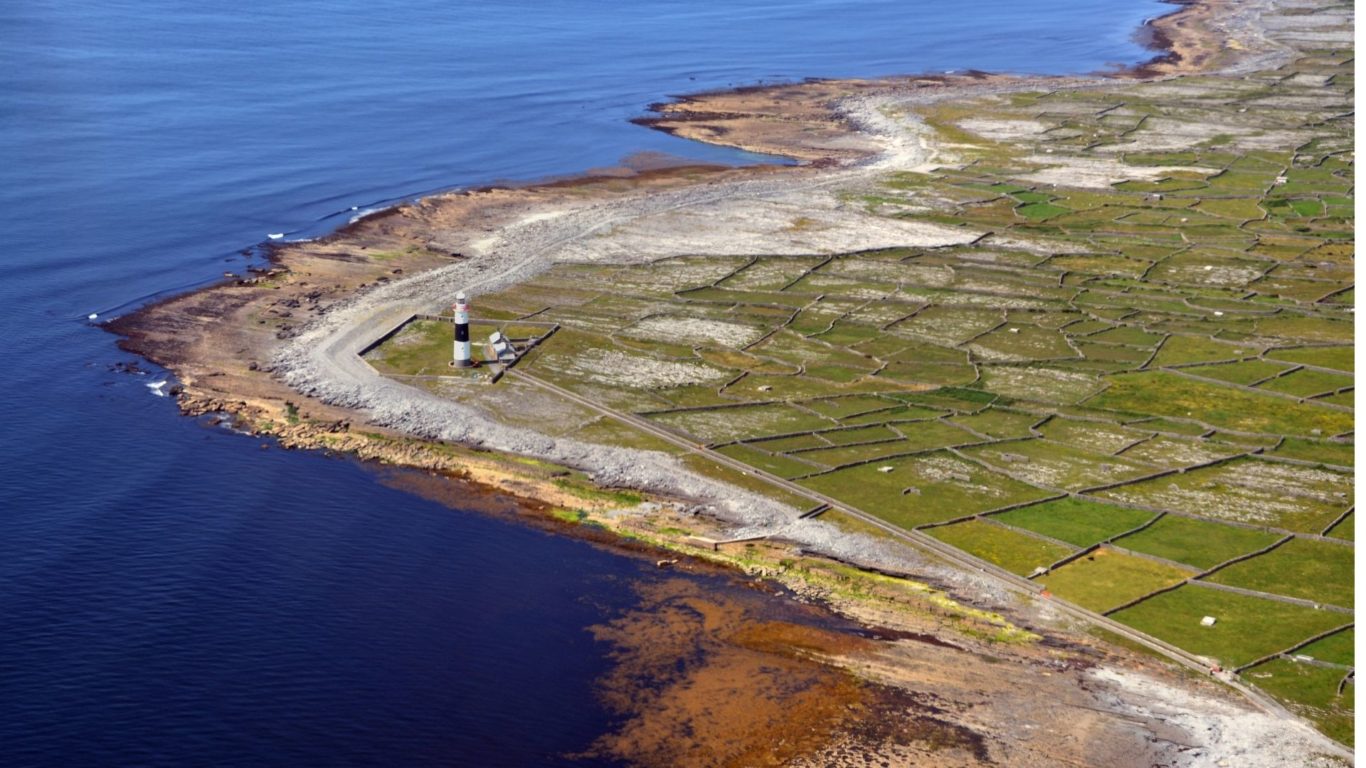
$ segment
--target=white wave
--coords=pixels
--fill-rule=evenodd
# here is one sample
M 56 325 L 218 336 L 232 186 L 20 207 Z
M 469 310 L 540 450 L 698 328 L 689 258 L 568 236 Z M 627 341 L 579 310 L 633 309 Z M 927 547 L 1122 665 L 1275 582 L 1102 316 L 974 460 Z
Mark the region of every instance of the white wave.
M 355 216 L 351 217 L 348 223 L 353 224 L 366 217 L 383 211 L 388 209 L 388 205 L 384 207 L 374 208 L 367 208 L 359 211 Z M 354 206 L 351 210 L 356 210 Z
M 145 386 L 150 389 L 155 396 L 162 397 L 166 397 L 167 394 L 164 388 L 168 382 L 164 380 L 146 383 Z

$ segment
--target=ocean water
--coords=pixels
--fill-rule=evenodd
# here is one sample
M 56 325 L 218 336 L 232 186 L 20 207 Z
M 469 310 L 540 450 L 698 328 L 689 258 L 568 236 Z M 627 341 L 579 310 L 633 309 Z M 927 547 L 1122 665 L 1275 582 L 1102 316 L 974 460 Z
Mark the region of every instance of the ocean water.
M 1151 0 L 1063 0 L 1045 5 L 979 0 L 948 4 L 909 0 L 716 0 L 413 2 L 395 8 L 346 0 L 247 4 L 31 0 L 0 4 L 0 268 L 0 314 L 8 341 L 0 401 L 0 765 L 531 765 L 560 763 L 610 724 L 591 692 L 607 661 L 583 629 L 634 603 L 632 582 L 654 577 L 635 560 L 500 520 L 452 509 L 391 489 L 356 462 L 289 452 L 177 415 L 173 403 L 148 385 L 164 378 L 110 370 L 128 359 L 86 315 L 110 316 L 235 270 L 269 232 L 301 237 L 328 231 L 359 211 L 439 189 L 573 172 L 649 150 L 714 162 L 760 162 L 760 158 L 680 140 L 628 124 L 651 101 L 693 90 L 813 76 L 857 76 L 971 68 L 1021 72 L 1087 72 L 1148 57 L 1131 36 L 1140 21 L 1171 9 Z

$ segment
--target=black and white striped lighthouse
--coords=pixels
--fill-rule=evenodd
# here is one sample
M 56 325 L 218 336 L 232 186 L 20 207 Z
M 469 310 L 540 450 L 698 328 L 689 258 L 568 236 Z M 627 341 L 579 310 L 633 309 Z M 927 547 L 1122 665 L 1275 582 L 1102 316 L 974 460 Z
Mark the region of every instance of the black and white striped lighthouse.
M 460 291 L 456 297 L 456 302 L 454 306 L 454 353 L 453 366 L 463 368 L 473 367 L 469 329 L 469 313 L 466 294 Z

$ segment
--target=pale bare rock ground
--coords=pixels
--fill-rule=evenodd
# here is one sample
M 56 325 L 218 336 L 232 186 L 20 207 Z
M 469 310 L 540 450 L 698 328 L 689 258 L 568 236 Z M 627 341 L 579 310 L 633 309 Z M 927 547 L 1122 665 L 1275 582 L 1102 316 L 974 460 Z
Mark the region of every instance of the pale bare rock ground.
M 1097 693 L 1118 711 L 1167 723 L 1184 731 L 1196 747 L 1186 753 L 1182 764 L 1194 768 L 1281 768 L 1286 765 L 1307 768 L 1328 768 L 1341 765 L 1341 761 L 1324 754 L 1318 746 L 1323 739 L 1307 725 L 1299 721 L 1281 720 L 1271 721 L 1267 715 L 1244 706 L 1199 695 L 1144 675 L 1108 667 L 1099 667 L 1089 671 L 1089 676 L 1101 685 Z

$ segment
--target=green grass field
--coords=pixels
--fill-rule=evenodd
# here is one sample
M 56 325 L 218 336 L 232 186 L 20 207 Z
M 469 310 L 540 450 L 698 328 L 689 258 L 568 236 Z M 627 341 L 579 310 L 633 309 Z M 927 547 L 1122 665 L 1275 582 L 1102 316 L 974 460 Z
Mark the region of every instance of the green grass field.
M 671 427 L 704 442 L 720 442 L 834 427 L 834 422 L 786 404 L 772 404 L 710 410 L 694 410 L 655 414 L 650 417 L 652 421 Z
M 1169 373 L 1117 374 L 1110 378 L 1110 387 L 1087 403 L 1092 406 L 1124 412 L 1181 418 L 1195 418 L 1213 427 L 1222 427 L 1244 431 L 1282 434 L 1296 436 L 1309 436 L 1316 430 L 1327 436 L 1353 430 L 1353 415 L 1315 405 L 1291 402 L 1281 398 L 1253 393 L 1194 380 Z
M 820 467 L 805 463 L 781 454 L 773 454 L 742 444 L 719 447 L 718 453 L 734 458 L 754 467 L 784 478 L 789 478 L 820 471 Z
M 1305 397 L 1332 392 L 1353 385 L 1353 376 L 1314 370 L 1306 368 L 1283 375 L 1259 385 L 1259 389 L 1289 394 L 1298 397 Z
M 1243 385 L 1250 385 L 1288 370 L 1293 366 L 1263 360 L 1251 360 L 1235 363 L 1223 363 L 1205 366 L 1199 366 L 1181 369 L 1186 372 L 1195 375 Z
M 1174 566 L 1140 557 L 1125 554 L 1103 547 L 1037 579 L 1042 585 L 1062 598 L 1099 612 L 1108 610 L 1155 590 L 1174 585 L 1189 577 L 1193 573 Z
M 1270 545 L 1282 537 L 1274 533 L 1174 515 L 1168 515 L 1142 531 L 1114 541 L 1117 546 L 1187 564 L 1200 569 L 1207 569 L 1233 558 L 1253 552 Z
M 986 436 L 997 438 L 1010 438 L 1031 436 L 1030 427 L 1040 421 L 1040 417 L 1032 413 L 1016 412 L 993 407 L 977 413 L 955 416 L 952 421 Z
M 894 442 L 871 445 L 855 445 L 803 453 L 801 457 L 834 467 L 886 456 L 943 448 L 979 441 L 977 437 L 962 429 L 940 420 L 923 423 L 904 425 L 898 430 L 907 436 Z
M 1154 360 L 1154 365 L 1159 366 L 1234 360 L 1246 356 L 1249 350 L 1231 343 L 1198 336 L 1171 336 L 1162 346 Z
M 1266 356 L 1272 359 L 1297 364 L 1313 365 L 1348 372 L 1354 371 L 1355 350 L 1350 346 L 1330 346 L 1328 347 L 1303 347 L 1271 350 Z
M 1222 569 L 1208 578 L 1212 582 L 1347 607 L 1354 606 L 1354 547 L 1296 538 L 1269 552 Z
M 1354 467 L 1354 445 L 1350 443 L 1286 438 L 1281 445 L 1269 453 L 1269 455 L 1305 461 L 1318 462 L 1339 466 Z
M 1154 517 L 1156 513 L 1076 498 L 1066 498 L 996 514 L 994 519 L 1082 547 L 1090 546 L 1137 527 Z
M 1238 666 L 1290 647 L 1310 636 L 1351 622 L 1350 616 L 1193 585 L 1186 585 L 1110 615 L 1114 619 L 1196 654 L 1216 658 L 1226 667 Z M 1212 627 L 1201 626 L 1203 616 L 1214 616 L 1218 622 Z
M 955 524 L 928 529 L 927 533 L 942 541 L 1018 575 L 1027 576 L 1037 568 L 1048 566 L 1074 552 L 1070 548 L 980 520 L 969 520 Z

